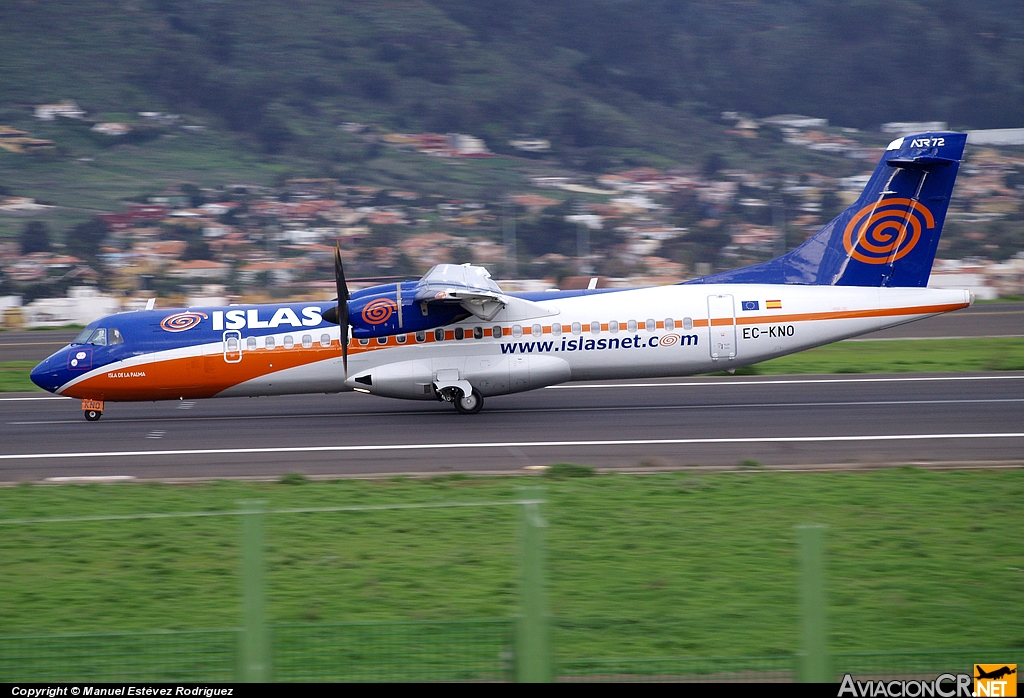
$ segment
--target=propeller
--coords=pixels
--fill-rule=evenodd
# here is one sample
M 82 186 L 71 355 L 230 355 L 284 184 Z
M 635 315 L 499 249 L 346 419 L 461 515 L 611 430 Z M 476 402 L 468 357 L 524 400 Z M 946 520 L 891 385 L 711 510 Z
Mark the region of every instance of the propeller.
M 340 328 L 340 337 L 345 375 L 347 379 L 347 363 L 349 328 L 349 313 L 348 308 L 349 292 L 346 283 L 340 249 L 340 243 L 336 243 L 334 262 L 335 262 L 335 277 L 337 293 L 337 304 L 335 308 L 330 308 L 323 314 L 323 318 L 329 322 L 337 323 Z

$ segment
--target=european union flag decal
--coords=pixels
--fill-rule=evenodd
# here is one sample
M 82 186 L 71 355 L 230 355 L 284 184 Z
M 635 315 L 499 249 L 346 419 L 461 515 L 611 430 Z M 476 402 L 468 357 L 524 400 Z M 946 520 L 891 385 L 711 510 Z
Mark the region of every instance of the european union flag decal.
M 742 311 L 755 311 L 759 310 L 759 301 L 742 301 Z

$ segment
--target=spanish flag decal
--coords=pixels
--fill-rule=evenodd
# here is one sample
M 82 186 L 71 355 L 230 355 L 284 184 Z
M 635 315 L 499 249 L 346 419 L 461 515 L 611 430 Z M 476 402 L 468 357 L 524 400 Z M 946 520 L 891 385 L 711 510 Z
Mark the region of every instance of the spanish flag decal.
M 766 309 L 782 309 L 782 304 L 781 300 L 766 300 Z

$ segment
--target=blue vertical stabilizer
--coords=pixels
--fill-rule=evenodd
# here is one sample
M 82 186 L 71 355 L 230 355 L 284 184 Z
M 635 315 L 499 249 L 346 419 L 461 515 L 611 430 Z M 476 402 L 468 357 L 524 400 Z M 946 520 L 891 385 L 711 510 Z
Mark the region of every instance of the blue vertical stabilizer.
M 943 132 L 922 134 L 898 139 L 890 144 L 858 200 L 799 247 L 776 259 L 746 268 L 721 273 L 686 283 L 752 283 L 908 287 L 926 287 L 967 137 L 964 133 Z

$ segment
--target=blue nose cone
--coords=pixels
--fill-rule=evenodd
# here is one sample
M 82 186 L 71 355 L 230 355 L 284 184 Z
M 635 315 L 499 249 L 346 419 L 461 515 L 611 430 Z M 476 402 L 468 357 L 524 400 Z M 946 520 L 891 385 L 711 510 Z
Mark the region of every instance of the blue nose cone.
M 56 370 L 54 370 L 54 359 L 51 357 L 42 362 L 33 369 L 30 374 L 30 379 L 39 387 L 49 392 L 56 392 L 60 385 Z

